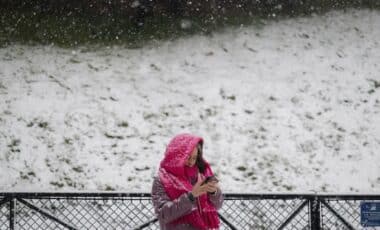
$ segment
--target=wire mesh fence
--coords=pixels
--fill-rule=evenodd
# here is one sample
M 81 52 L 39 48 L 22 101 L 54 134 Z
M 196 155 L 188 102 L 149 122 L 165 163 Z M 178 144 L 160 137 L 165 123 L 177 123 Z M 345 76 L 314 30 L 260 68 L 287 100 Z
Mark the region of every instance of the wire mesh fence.
M 90 193 L 87 197 L 73 196 L 29 197 L 24 198 L 20 197 L 15 198 L 15 226 L 19 229 L 106 229 L 133 229 L 140 225 L 147 222 L 154 217 L 153 207 L 149 196 L 134 196 L 120 197 L 116 196 L 112 197 L 91 196 Z M 9 211 L 6 204 L 1 209 L 0 225 L 10 227 L 8 215 Z
M 363 226 L 361 223 L 361 219 L 360 206 L 362 202 L 367 201 L 376 202 L 380 202 L 380 197 L 376 197 L 373 199 L 368 199 L 371 197 L 355 197 L 348 199 L 341 199 L 338 197 L 327 197 L 322 200 L 321 205 L 321 217 L 322 229 L 360 229 L 371 230 L 380 229 L 380 225 L 376 228 L 377 227 Z M 379 215 L 380 214 L 380 210 L 378 210 Z
M 9 214 L 10 214 L 9 210 L 9 206 L 5 204 L 7 204 L 5 198 L 0 196 L 0 230 L 10 229 L 8 228 L 10 227 L 6 224 L 9 223 Z
M 150 194 L 101 193 L 3 193 L 0 197 L 0 230 L 11 229 L 115 229 L 159 229 L 159 225 L 155 216 Z M 364 229 L 361 224 L 360 213 L 360 202 L 365 201 L 380 202 L 380 195 L 362 196 L 358 195 L 352 196 L 337 195 L 331 196 L 284 194 L 225 194 L 223 206 L 219 211 L 221 219 L 221 229 L 337 229 Z M 365 229 L 376 229 L 375 227 L 366 227 Z
M 304 199 L 290 198 L 258 199 L 249 199 L 247 198 L 238 200 L 233 197 L 227 197 L 224 202 L 223 207 L 219 212 L 230 223 L 238 229 L 278 229 L 289 217 L 298 208 L 307 200 Z M 303 206 L 296 217 L 292 219 L 286 229 L 307 229 L 309 222 L 309 213 L 307 207 Z

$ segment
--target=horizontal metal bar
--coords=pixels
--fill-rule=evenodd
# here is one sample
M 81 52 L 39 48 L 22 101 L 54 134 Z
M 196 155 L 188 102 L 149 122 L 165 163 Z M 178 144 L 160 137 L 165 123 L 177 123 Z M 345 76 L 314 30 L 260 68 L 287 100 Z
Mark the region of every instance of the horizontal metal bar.
M 307 194 L 223 194 L 225 200 L 237 200 L 235 199 L 244 200 L 254 200 L 273 199 L 308 199 L 314 197 L 315 197 L 315 195 Z
M 242 200 L 247 199 L 309 199 L 316 197 L 320 199 L 342 200 L 380 200 L 380 194 L 333 194 L 297 193 L 223 193 L 225 200 L 234 200 L 238 199 Z M 116 199 L 121 198 L 151 199 L 151 193 L 136 193 L 114 192 L 84 192 L 78 191 L 76 192 L 0 192 L 0 196 L 12 198 L 26 198 L 31 199 L 36 198 L 92 198 L 90 199 L 99 198 L 112 198 Z
M 110 197 L 115 198 L 119 197 L 122 198 L 126 197 L 131 198 L 129 197 L 138 198 L 138 197 L 145 198 L 150 198 L 152 194 L 148 193 L 131 193 L 101 192 L 83 192 L 77 191 L 79 192 L 0 192 L 0 196 L 7 196 L 13 198 L 24 197 L 22 198 L 37 197 L 75 197 L 73 198 L 80 197 Z
M 318 199 L 333 199 L 356 200 L 369 199 L 372 200 L 379 200 L 380 198 L 380 193 L 374 194 L 327 194 L 309 193 L 311 194 L 305 193 L 260 193 L 262 194 L 254 193 L 249 194 L 243 193 L 239 194 L 233 193 L 224 193 L 225 198 L 228 199 L 240 198 L 243 199 L 253 199 L 251 198 L 258 199 L 293 199 L 297 198 L 302 199 L 309 199 L 313 198 L 318 197 Z
M 316 195 L 322 200 L 365 200 L 380 200 L 380 194 L 347 194 L 343 195 L 335 194 L 331 194 L 329 195 Z
M 30 203 L 23 199 L 18 198 L 17 201 L 23 204 L 31 209 L 32 209 L 37 212 L 54 221 L 71 230 L 76 230 L 77 228 L 66 222 L 56 217 L 48 211 L 42 208 L 36 206 Z
M 328 203 L 323 200 L 321 200 L 321 203 L 331 212 L 350 230 L 355 230 L 355 228 L 346 220 L 333 209 Z

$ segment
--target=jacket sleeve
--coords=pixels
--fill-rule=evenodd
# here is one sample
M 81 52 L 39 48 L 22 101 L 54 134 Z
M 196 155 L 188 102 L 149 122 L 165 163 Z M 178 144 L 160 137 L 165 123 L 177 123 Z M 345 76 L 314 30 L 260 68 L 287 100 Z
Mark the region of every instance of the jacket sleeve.
M 191 202 L 186 193 L 182 194 L 181 196 L 174 200 L 172 200 L 168 197 L 164 188 L 161 182 L 158 177 L 155 177 L 152 188 L 152 200 L 156 215 L 158 219 L 162 222 L 166 224 L 180 217 L 189 213 L 193 210 L 197 208 L 196 202 Z
M 208 195 L 209 199 L 216 209 L 219 210 L 221 208 L 224 201 L 224 198 L 222 192 L 220 188 L 219 187 L 215 194 L 210 194 Z

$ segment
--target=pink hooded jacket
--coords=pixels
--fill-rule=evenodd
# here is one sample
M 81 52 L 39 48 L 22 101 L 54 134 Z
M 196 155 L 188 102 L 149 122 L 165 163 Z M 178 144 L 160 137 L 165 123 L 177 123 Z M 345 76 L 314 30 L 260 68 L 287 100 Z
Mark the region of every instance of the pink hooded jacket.
M 166 150 L 165 156 L 161 163 L 158 177 L 155 177 L 152 188 L 152 199 L 155 210 L 157 216 L 162 230 L 175 230 L 179 229 L 183 230 L 198 229 L 191 224 L 181 220 L 196 218 L 195 212 L 200 208 L 200 197 L 193 202 L 188 198 L 188 192 L 192 190 L 192 186 L 189 182 L 185 181 L 184 173 L 185 161 L 191 153 L 198 143 L 203 143 L 202 138 L 188 134 L 181 134 L 173 138 Z M 203 207 L 201 211 L 205 212 L 220 209 L 223 202 L 223 196 L 221 191 L 219 188 L 217 193 L 204 195 L 203 202 Z M 207 166 L 203 176 L 213 175 L 211 169 L 206 161 L 205 162 Z

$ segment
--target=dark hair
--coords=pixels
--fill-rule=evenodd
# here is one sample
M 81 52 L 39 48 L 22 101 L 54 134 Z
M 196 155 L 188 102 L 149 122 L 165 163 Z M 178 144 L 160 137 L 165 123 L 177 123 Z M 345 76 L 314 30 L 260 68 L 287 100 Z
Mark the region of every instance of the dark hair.
M 201 142 L 199 142 L 197 146 L 198 152 L 197 157 L 196 164 L 200 172 L 200 173 L 204 173 L 205 169 L 206 169 L 206 165 L 203 159 L 203 143 Z

